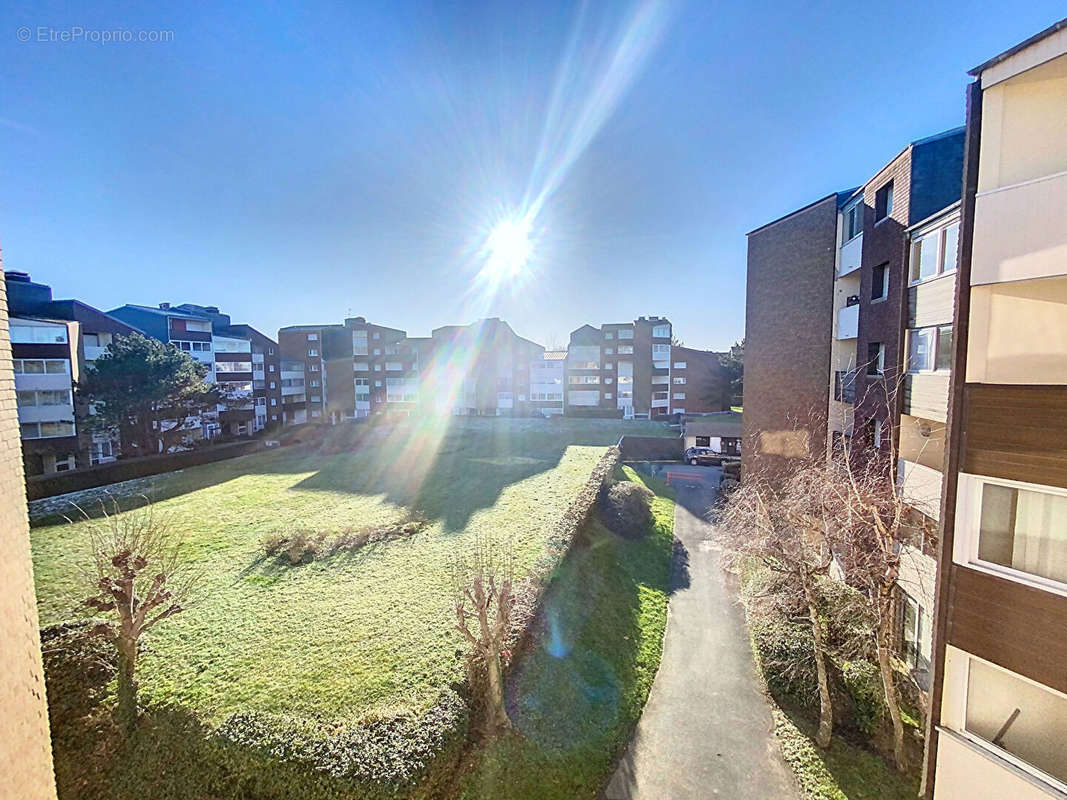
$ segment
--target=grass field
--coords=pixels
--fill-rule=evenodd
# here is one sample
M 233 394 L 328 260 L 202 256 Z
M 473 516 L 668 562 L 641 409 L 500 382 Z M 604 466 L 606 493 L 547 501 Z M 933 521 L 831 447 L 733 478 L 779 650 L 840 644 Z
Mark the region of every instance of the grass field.
M 653 502 L 654 528 L 647 537 L 635 540 L 618 537 L 594 520 L 587 531 L 588 546 L 573 550 L 549 589 L 545 605 L 547 634 L 539 647 L 517 664 L 511 675 L 508 693 L 515 733 L 492 742 L 473 753 L 459 795 L 465 800 L 487 800 L 506 797 L 510 800 L 571 800 L 597 797 L 640 716 L 660 662 L 670 588 L 674 503 L 662 482 L 642 478 L 627 467 L 625 478 L 644 482 L 660 495 Z
M 602 454 L 622 433 L 671 434 L 660 424 L 589 420 L 453 419 L 442 428 L 415 421 L 403 423 L 353 452 L 325 456 L 312 449 L 282 449 L 160 476 L 151 489 L 158 508 L 185 537 L 187 555 L 204 573 L 203 600 L 150 632 L 139 666 L 142 701 L 156 708 L 175 708 L 213 726 L 240 712 L 297 717 L 327 726 L 422 712 L 433 706 L 451 683 L 463 677 L 462 643 L 453 628 L 452 572 L 456 557 L 471 548 L 481 532 L 509 538 L 520 572 L 542 556 L 548 536 Z M 85 616 L 78 603 L 86 594 L 79 571 L 87 555 L 83 523 L 39 525 L 31 532 L 41 625 Z M 298 529 L 333 533 L 400 521 L 416 510 L 428 520 L 428 527 L 409 539 L 381 543 L 294 566 L 263 554 L 263 536 Z

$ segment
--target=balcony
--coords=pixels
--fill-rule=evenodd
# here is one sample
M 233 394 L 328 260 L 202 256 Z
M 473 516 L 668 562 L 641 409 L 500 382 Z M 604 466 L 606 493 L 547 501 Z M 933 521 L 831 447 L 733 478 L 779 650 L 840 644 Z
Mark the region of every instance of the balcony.
M 1062 223 L 1062 210 L 1067 204 L 1067 171 L 1057 174 L 981 193 L 976 198 L 971 271 L 971 285 L 1026 280 L 1067 274 L 1067 230 Z
M 836 339 L 841 340 L 852 339 L 858 337 L 858 328 L 859 304 L 853 304 L 839 309 L 838 314 L 837 334 Z
M 838 277 L 843 277 L 854 272 L 860 268 L 861 264 L 863 234 L 861 233 L 840 247 L 840 252 L 838 272 Z

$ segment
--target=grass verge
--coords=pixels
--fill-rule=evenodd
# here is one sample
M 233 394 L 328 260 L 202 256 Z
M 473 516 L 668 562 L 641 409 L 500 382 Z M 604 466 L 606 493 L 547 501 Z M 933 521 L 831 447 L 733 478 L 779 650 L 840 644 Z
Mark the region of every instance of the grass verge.
M 652 531 L 638 540 L 618 537 L 594 518 L 587 527 L 583 543 L 571 550 L 546 592 L 536 646 L 529 649 L 509 673 L 508 704 L 514 732 L 478 746 L 465 757 L 458 796 L 466 800 L 495 798 L 551 800 L 595 798 L 602 789 L 641 714 L 661 659 L 670 582 L 674 505 L 670 490 L 658 481 L 640 477 L 630 468 L 622 468 L 624 478 L 644 483 L 655 492 Z

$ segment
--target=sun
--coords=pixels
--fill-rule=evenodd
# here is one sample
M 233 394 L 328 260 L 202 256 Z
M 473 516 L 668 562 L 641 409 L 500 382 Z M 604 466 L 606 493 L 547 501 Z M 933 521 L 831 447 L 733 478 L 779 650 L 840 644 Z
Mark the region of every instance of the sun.
M 495 279 L 514 277 L 523 272 L 531 255 L 533 247 L 531 239 L 531 225 L 529 220 L 520 218 L 509 218 L 501 221 L 492 229 L 485 241 L 483 249 L 486 261 L 483 272 L 489 277 Z

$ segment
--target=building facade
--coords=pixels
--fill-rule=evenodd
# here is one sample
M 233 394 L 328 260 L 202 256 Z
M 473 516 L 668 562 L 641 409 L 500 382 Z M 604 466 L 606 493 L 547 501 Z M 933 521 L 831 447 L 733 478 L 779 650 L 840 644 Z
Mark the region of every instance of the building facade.
M 543 351 L 541 359 L 535 359 L 530 362 L 530 371 L 529 384 L 531 409 L 547 417 L 563 415 L 564 411 L 564 386 L 567 351 Z
M 1067 364 L 1067 229 L 1061 224 L 1067 203 L 1067 19 L 977 68 L 968 91 L 967 143 L 952 347 L 953 358 L 942 501 L 942 540 L 938 568 L 933 679 L 924 791 L 937 800 L 989 797 L 1042 800 L 1067 796 L 1067 636 Z
M 670 352 L 670 415 L 708 414 L 730 410 L 730 397 L 729 382 L 720 363 L 724 353 L 672 345 Z
M 309 423 L 324 423 L 330 418 L 326 412 L 328 383 L 326 367 L 327 363 L 326 346 L 328 337 L 331 350 L 330 357 L 335 362 L 334 377 L 338 384 L 333 408 L 335 416 L 344 412 L 350 395 L 354 406 L 354 393 L 351 374 L 352 366 L 351 344 L 345 345 L 345 338 L 349 334 L 343 325 L 301 325 L 284 327 L 278 331 L 279 351 L 281 358 L 304 363 L 305 421 Z
M 8 272 L 4 279 L 9 300 L 10 326 L 25 473 L 30 476 L 71 470 L 114 460 L 120 451 L 118 431 L 97 430 L 90 424 L 91 408 L 74 390 L 85 368 L 93 363 L 115 336 L 126 335 L 136 331 L 119 320 L 77 300 L 53 300 L 51 286 L 33 282 L 27 273 Z

